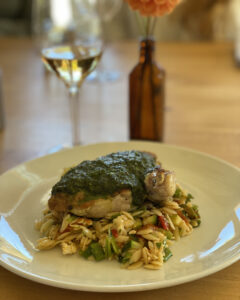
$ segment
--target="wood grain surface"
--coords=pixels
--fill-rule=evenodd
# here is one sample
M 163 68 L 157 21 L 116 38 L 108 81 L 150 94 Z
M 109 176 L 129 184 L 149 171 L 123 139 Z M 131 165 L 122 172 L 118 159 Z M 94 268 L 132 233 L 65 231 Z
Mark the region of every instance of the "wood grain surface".
M 163 65 L 167 72 L 167 86 L 165 136 L 164 142 L 198 150 L 218 157 L 240 167 L 240 70 L 234 65 L 233 54 L 233 45 L 229 43 L 159 43 L 156 52 L 156 60 Z M 0 169 L 1 173 L 21 162 L 44 155 L 71 141 L 71 128 L 69 118 L 68 103 L 66 90 L 62 83 L 52 75 L 45 72 L 38 53 L 30 39 L 0 38 L 0 67 L 2 71 L 2 82 L 6 119 L 5 129 L 0 133 Z M 108 69 L 118 69 L 121 73 L 121 79 L 114 83 L 100 84 L 85 83 L 81 90 L 80 121 L 81 135 L 83 144 L 95 143 L 105 141 L 128 141 L 128 74 L 138 59 L 138 46 L 136 41 L 127 41 L 112 45 L 107 49 L 103 59 L 103 65 Z M 0 267 L 0 299 L 97 299 L 130 299 L 215 299 L 240 299 L 240 261 L 231 266 L 212 275 L 196 281 L 174 287 L 150 291 L 121 294 L 90 293 L 66 290 L 43 285 L 24 279 Z

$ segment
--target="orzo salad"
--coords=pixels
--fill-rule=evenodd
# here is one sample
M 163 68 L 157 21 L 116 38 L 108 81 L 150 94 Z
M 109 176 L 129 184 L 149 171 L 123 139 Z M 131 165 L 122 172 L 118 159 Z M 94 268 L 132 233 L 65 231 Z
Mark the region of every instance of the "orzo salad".
M 193 196 L 176 183 L 175 173 L 162 168 L 154 154 L 146 152 L 132 150 L 128 151 L 112 153 L 108 155 L 100 157 L 95 160 L 84 161 L 78 165 L 66 171 L 58 182 L 53 186 L 50 199 L 41 219 L 36 221 L 35 226 L 42 236 L 37 242 L 37 250 L 47 250 L 60 245 L 63 254 L 67 255 L 76 253 L 85 259 L 97 261 L 117 259 L 121 266 L 130 270 L 142 267 L 153 270 L 159 269 L 172 255 L 170 248 L 173 243 L 183 237 L 192 233 L 193 229 L 199 226 L 201 222 L 197 206 L 192 203 Z

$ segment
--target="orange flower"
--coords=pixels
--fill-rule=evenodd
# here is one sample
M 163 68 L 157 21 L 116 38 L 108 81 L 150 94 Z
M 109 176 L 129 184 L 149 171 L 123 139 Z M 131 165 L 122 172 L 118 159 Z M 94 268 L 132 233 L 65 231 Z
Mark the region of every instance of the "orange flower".
M 181 0 L 125 0 L 130 6 L 133 10 L 138 10 L 141 15 L 146 16 L 161 16 L 170 13 L 180 1 Z

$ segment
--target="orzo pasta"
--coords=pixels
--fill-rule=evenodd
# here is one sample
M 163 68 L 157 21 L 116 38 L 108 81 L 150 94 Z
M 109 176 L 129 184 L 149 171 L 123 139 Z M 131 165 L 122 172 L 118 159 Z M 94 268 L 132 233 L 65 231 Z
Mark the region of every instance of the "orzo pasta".
M 60 245 L 63 254 L 65 255 L 77 253 L 85 259 L 100 261 L 106 259 L 110 260 L 115 259 L 125 268 L 130 270 L 144 267 L 145 269 L 156 270 L 161 268 L 163 264 L 172 256 L 170 245 L 174 242 L 187 235 L 191 234 L 194 228 L 200 225 L 200 218 L 197 206 L 192 203 L 193 196 L 187 193 L 178 185 L 172 199 L 156 203 L 146 201 L 139 207 L 130 211 L 123 211 L 108 213 L 105 217 L 99 218 L 80 217 L 69 212 L 61 213 L 48 209 L 44 211 L 42 219 L 36 222 L 36 229 L 43 235 L 37 242 L 37 249 L 42 250 L 47 250 Z

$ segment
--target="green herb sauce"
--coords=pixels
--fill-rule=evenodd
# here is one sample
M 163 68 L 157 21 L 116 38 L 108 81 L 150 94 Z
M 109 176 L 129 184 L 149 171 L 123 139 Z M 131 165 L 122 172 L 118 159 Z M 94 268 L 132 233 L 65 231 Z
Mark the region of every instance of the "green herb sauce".
M 105 198 L 124 189 L 128 189 L 132 190 L 133 202 L 136 205 L 140 205 L 144 200 L 146 193 L 144 183 L 145 174 L 151 171 L 156 164 L 156 159 L 150 154 L 138 151 L 125 151 L 110 154 L 91 161 L 90 160 L 84 161 L 64 174 L 58 183 L 56 183 L 52 190 L 52 195 L 59 193 L 63 193 L 73 195 L 81 191 L 84 191 L 84 199 L 80 202 L 85 202 L 95 198 Z

